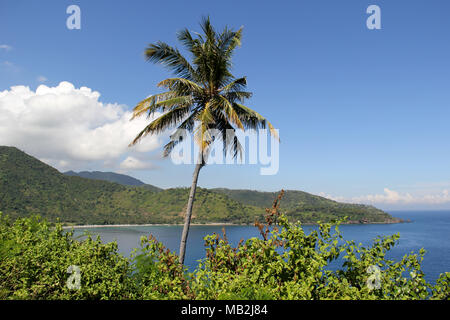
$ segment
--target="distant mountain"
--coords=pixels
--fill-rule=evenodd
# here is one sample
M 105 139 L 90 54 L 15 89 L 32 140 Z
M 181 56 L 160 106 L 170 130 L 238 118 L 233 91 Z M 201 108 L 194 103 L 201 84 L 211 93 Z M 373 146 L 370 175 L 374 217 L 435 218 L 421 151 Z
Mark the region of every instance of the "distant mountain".
M 63 174 L 70 176 L 77 176 L 90 179 L 110 181 L 111 182 L 115 182 L 123 185 L 138 186 L 144 185 L 144 183 L 137 179 L 123 174 L 119 174 L 111 172 L 107 172 L 93 171 L 92 172 L 86 171 L 76 172 L 72 171 L 68 171 Z
M 150 185 L 130 186 L 102 180 L 62 174 L 57 170 L 33 157 L 13 147 L 0 147 L 0 210 L 14 218 L 34 214 L 38 214 L 52 221 L 59 221 L 69 224 L 133 224 L 156 223 L 182 223 L 189 192 L 188 188 L 177 188 L 153 191 L 147 188 Z M 197 223 L 223 222 L 236 223 L 252 223 L 257 219 L 262 220 L 265 213 L 265 207 L 270 207 L 277 193 L 242 190 L 217 189 L 211 190 L 198 188 L 194 205 L 192 222 Z M 399 222 L 388 214 L 371 206 L 344 204 L 299 191 L 287 191 L 281 203 L 281 208 L 291 220 L 299 220 L 305 223 L 314 223 L 318 220 L 327 221 L 346 216 L 354 223 L 378 223 Z
M 296 190 L 286 190 L 280 204 L 280 209 L 285 213 L 293 220 L 299 220 L 308 223 L 319 221 L 327 221 L 331 219 L 348 217 L 350 223 L 374 223 L 383 221 L 386 222 L 400 222 L 383 211 L 372 206 L 360 204 L 341 203 L 319 196 Z M 237 190 L 222 188 L 209 189 L 214 192 L 223 194 L 232 199 L 246 205 L 264 207 L 271 207 L 274 200 L 280 192 L 266 192 L 250 190 Z
M 161 191 L 162 189 L 155 186 L 149 184 L 145 184 L 145 183 L 135 178 L 128 175 L 111 172 L 91 171 L 93 172 L 86 171 L 76 172 L 72 171 L 68 171 L 63 173 L 68 176 L 76 176 L 84 178 L 98 180 L 102 180 L 117 183 L 128 186 L 144 186 L 149 190 L 157 192 Z

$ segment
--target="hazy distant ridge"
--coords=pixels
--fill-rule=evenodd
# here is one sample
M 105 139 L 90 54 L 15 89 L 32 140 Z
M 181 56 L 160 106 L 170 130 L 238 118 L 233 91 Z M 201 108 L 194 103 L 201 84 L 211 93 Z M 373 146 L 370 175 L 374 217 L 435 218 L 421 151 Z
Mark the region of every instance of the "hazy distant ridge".
M 68 171 L 63 174 L 70 176 L 76 176 L 84 178 L 91 179 L 107 181 L 117 183 L 128 186 L 144 186 L 148 189 L 154 191 L 161 191 L 162 189 L 152 185 L 146 184 L 140 180 L 130 176 L 124 174 L 120 174 L 112 172 L 108 172 L 94 171 L 91 172 L 87 171 L 76 172 L 72 171 Z

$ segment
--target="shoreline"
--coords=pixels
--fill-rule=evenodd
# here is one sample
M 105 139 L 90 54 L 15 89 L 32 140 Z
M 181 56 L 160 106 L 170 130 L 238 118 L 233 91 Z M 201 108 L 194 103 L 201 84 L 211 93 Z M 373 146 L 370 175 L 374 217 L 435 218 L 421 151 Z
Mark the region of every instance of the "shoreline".
M 75 229 L 96 228 L 103 228 L 126 227 L 131 227 L 164 226 L 183 226 L 183 223 L 178 224 L 172 223 L 162 223 L 160 224 L 125 224 L 91 225 L 82 225 L 66 226 L 62 226 L 63 229 Z M 254 226 L 254 224 L 241 224 L 221 222 L 213 223 L 191 223 L 190 226 Z M 364 225 L 383 224 L 387 224 L 408 223 L 412 221 L 406 221 L 400 220 L 398 221 L 375 222 L 367 223 L 359 223 L 352 221 L 345 223 L 340 224 L 342 225 Z M 306 223 L 306 222 L 301 225 L 319 225 L 316 223 Z
M 185 224 L 173 224 L 165 223 L 167 224 L 162 223 L 164 224 L 116 224 L 110 225 L 112 224 L 104 225 L 82 225 L 66 226 L 62 226 L 63 229 L 69 229 L 74 228 L 72 229 L 94 228 L 115 227 L 137 227 L 158 226 L 182 226 Z M 194 226 L 243 226 L 248 224 L 223 223 L 192 223 L 189 225 Z

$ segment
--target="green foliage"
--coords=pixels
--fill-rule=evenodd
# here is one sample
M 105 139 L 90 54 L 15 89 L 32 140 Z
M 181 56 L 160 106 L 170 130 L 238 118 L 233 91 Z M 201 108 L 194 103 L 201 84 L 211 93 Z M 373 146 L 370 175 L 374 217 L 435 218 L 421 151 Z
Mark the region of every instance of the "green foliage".
M 184 266 L 178 262 L 178 256 L 166 248 L 154 238 L 151 236 L 147 238 L 141 237 L 141 248 L 135 249 L 132 255 L 133 267 L 133 275 L 140 297 L 144 299 L 189 299 L 195 297 L 189 286 L 189 282 L 186 275 Z
M 155 191 L 147 186 L 126 186 L 110 182 L 63 175 L 55 169 L 13 147 L 0 147 L 0 209 L 13 218 L 29 216 L 31 214 L 38 214 L 52 222 L 61 221 L 67 224 L 133 224 L 156 223 L 182 223 L 189 191 L 186 187 Z M 247 190 L 209 189 L 198 188 L 193 210 L 193 223 L 224 222 L 242 224 L 249 224 L 263 217 L 265 207 L 270 206 L 270 202 L 277 194 Z M 392 217 L 383 211 L 367 206 L 343 204 L 299 191 L 287 191 L 282 207 L 290 221 L 300 220 L 304 223 L 314 223 L 318 221 L 330 221 L 339 217 L 348 216 L 350 221 L 385 222 L 393 221 Z
M 437 282 L 433 290 L 433 294 L 431 298 L 437 300 L 450 300 L 450 272 L 446 272 L 446 273 L 441 274 L 439 278 L 438 277 Z
M 426 282 L 420 265 L 425 252 L 422 248 L 418 254 L 405 255 L 401 261 L 396 262 L 386 259 L 386 253 L 395 245 L 399 235 L 375 239 L 371 247 L 356 246 L 353 241 L 344 241 L 339 230 L 340 220 L 334 224 L 320 222 L 318 230 L 305 234 L 300 223 L 294 224 L 290 223 L 285 215 L 278 213 L 279 197 L 266 219 L 266 226 L 257 223 L 262 238 L 252 238 L 240 243 L 234 248 L 229 244 L 225 234 L 222 239 L 218 235 L 206 236 L 207 255 L 195 272 L 193 288 L 199 299 L 369 299 L 399 299 L 403 300 L 416 299 L 448 299 L 450 291 L 449 284 L 450 273 L 442 274 L 435 287 Z M 336 270 L 332 271 L 327 266 L 343 254 L 344 264 Z
M 94 240 L 89 237 L 83 241 L 74 240 L 71 233 L 64 233 L 60 224 L 52 225 L 36 217 L 17 219 L 13 223 L 7 218 L 0 214 L 0 299 L 128 299 L 133 298 L 132 282 L 129 276 L 129 261 L 117 253 L 117 243 L 104 244 L 98 239 Z M 81 288 L 77 290 L 71 290 L 65 285 L 69 275 L 66 270 L 72 265 L 80 266 L 81 272 Z
M 275 207 L 266 218 L 266 225 L 256 223 L 262 237 L 242 241 L 235 247 L 231 246 L 224 231 L 222 238 L 216 234 L 205 237 L 206 257 L 200 261 L 194 272 L 190 273 L 178 261 L 177 255 L 168 250 L 151 236 L 142 238 L 140 248 L 136 249 L 129 259 L 119 255 L 116 242 L 104 244 L 98 239 L 88 237 L 84 240 L 74 239 L 72 232 L 64 233 L 60 224 L 51 224 L 36 217 L 17 219 L 13 221 L 0 213 L 0 299 L 240 299 L 399 299 L 403 300 L 430 299 L 448 300 L 450 296 L 450 273 L 443 273 L 434 286 L 426 282 L 421 267 L 424 251 L 407 255 L 397 262 L 386 259 L 386 253 L 397 243 L 398 235 L 376 239 L 370 247 L 357 246 L 351 241 L 345 241 L 339 231 L 339 224 L 321 223 L 318 229 L 306 235 L 300 223 L 293 224 Z M 70 265 L 80 266 L 80 289 L 69 289 L 66 284 L 70 275 L 67 270 Z M 329 269 L 329 264 L 341 256 L 344 260 L 342 266 L 333 270 Z

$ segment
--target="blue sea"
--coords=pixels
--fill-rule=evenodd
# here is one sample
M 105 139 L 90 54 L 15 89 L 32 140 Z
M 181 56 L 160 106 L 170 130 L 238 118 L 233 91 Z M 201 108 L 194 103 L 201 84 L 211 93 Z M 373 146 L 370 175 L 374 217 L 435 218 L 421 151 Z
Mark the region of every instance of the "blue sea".
M 450 272 L 450 211 L 393 211 L 389 213 L 395 217 L 412 220 L 410 223 L 388 224 L 342 225 L 340 229 L 345 240 L 353 240 L 366 246 L 370 245 L 377 236 L 386 236 L 399 233 L 400 237 L 399 243 L 388 253 L 388 259 L 399 260 L 405 255 L 412 252 L 417 253 L 423 247 L 426 251 L 422 267 L 427 281 L 434 283 L 441 273 Z M 119 251 L 125 256 L 129 256 L 133 249 L 140 246 L 140 237 L 152 234 L 157 240 L 161 242 L 172 251 L 178 252 L 182 226 L 133 226 L 129 227 L 108 227 L 75 229 L 75 236 L 82 235 L 86 230 L 94 236 L 99 235 L 103 242 L 117 241 Z M 204 236 L 215 233 L 222 234 L 222 228 L 225 227 L 226 233 L 230 242 L 235 246 L 242 239 L 247 239 L 253 237 L 259 237 L 259 233 L 256 227 L 252 226 L 190 226 L 185 263 L 192 271 L 197 264 L 198 260 L 205 257 Z M 318 227 L 315 226 L 303 226 L 307 233 Z

